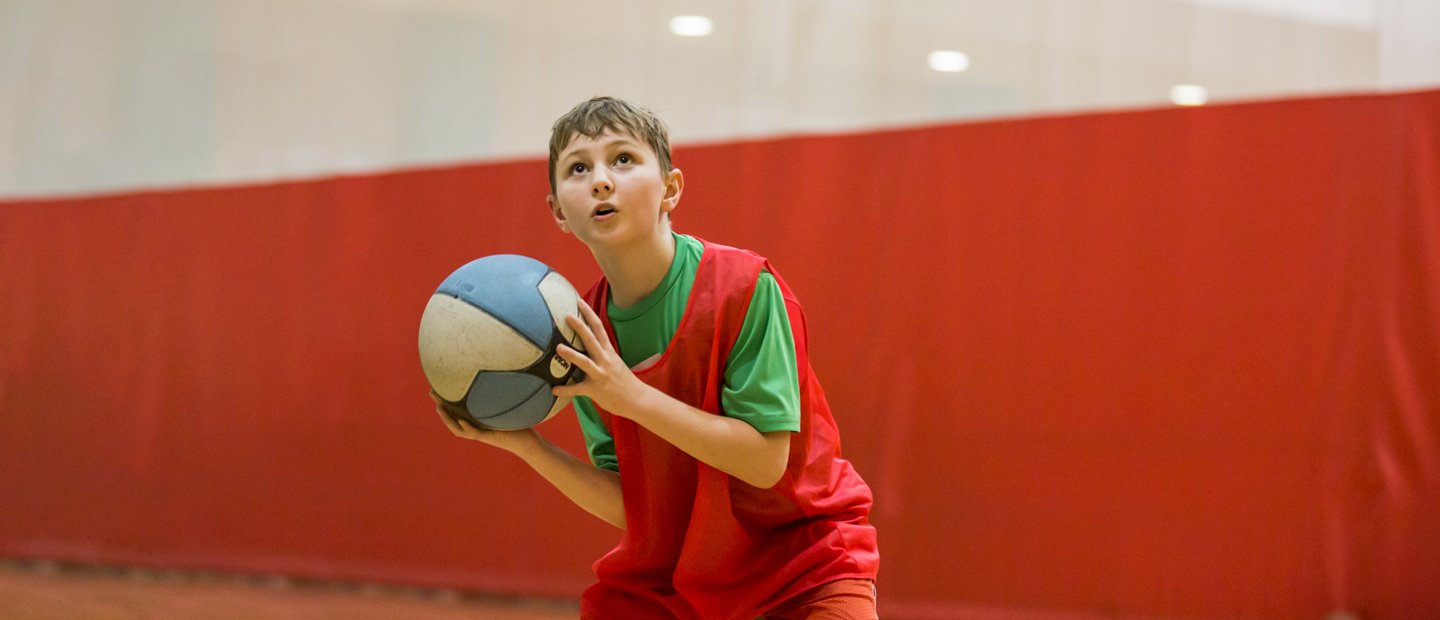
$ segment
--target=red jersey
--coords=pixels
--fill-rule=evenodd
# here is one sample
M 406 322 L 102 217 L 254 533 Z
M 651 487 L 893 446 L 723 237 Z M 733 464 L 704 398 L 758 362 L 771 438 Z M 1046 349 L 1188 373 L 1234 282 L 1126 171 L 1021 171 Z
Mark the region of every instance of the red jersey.
M 867 485 L 841 455 L 839 435 L 820 386 L 808 362 L 804 316 L 791 290 L 765 259 L 751 252 L 706 242 L 681 325 L 656 364 L 635 373 L 640 380 L 696 408 L 719 415 L 725 362 L 739 333 L 761 269 L 772 273 L 783 295 L 794 338 L 800 389 L 801 430 L 792 435 L 787 467 L 779 482 L 770 489 L 758 489 L 694 458 L 630 420 L 598 410 L 611 431 L 619 464 L 627 528 L 618 546 L 593 565 L 599 582 L 584 592 L 582 618 L 629 620 L 668 618 L 712 620 L 751 619 L 796 594 L 839 578 L 875 578 L 879 562 L 875 530 L 867 520 L 873 497 Z M 586 295 L 608 328 L 608 282 L 602 279 Z

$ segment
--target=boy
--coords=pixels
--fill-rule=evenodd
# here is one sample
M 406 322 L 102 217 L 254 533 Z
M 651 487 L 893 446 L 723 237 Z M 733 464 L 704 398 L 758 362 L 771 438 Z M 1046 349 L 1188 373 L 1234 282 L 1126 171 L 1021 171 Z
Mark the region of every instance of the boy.
M 604 275 L 580 303 L 581 320 L 569 316 L 588 353 L 561 346 L 561 355 L 584 370 L 585 381 L 553 390 L 559 396 L 573 396 L 592 462 L 583 463 L 532 431 L 504 432 L 481 430 L 439 408 L 442 419 L 454 434 L 500 447 L 517 455 L 583 509 L 626 531 L 617 547 L 594 564 L 598 580 L 582 597 L 582 618 L 625 619 L 875 618 L 874 580 L 879 562 L 875 531 L 868 521 L 871 491 L 840 454 L 838 434 L 819 385 L 809 367 L 803 318 L 795 298 L 766 260 L 752 253 L 672 233 L 669 214 L 676 208 L 684 186 L 681 170 L 672 168 L 665 124 L 649 111 L 620 100 L 602 97 L 582 103 L 554 123 L 550 146 L 551 214 L 559 227 L 588 246 Z

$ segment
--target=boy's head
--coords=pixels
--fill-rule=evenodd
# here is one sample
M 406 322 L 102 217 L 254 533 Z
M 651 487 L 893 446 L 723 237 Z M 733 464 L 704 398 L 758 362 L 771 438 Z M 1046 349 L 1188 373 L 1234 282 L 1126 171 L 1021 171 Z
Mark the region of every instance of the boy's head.
M 669 173 L 673 168 L 668 140 L 668 130 L 664 122 L 651 111 L 623 100 L 610 97 L 596 97 L 579 104 L 557 120 L 553 125 L 549 146 L 549 176 L 552 195 L 556 188 L 556 166 L 559 155 L 577 136 L 597 138 L 607 130 L 628 134 L 648 145 L 658 158 L 658 164 L 662 173 Z

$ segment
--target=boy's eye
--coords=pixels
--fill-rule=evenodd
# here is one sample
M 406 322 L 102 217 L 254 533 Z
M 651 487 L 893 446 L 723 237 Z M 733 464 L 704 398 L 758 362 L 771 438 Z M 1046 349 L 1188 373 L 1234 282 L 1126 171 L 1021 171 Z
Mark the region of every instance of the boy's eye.
M 586 169 L 585 165 L 580 163 L 576 163 L 571 166 L 570 171 L 573 174 L 579 174 L 584 173 Z
M 632 163 L 633 160 L 630 155 L 626 154 L 620 154 L 616 159 L 616 163 L 621 164 L 627 164 Z

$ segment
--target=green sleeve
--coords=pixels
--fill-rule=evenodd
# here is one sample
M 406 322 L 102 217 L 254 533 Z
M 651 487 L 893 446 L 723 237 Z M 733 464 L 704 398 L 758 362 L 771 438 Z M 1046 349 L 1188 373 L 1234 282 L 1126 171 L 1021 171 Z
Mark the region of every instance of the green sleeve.
M 595 467 L 618 472 L 619 468 L 612 435 L 588 397 L 575 397 L 572 402 L 578 418 L 591 462 Z
M 783 296 L 773 275 L 762 271 L 740 333 L 727 361 L 724 386 L 721 395 L 721 406 L 727 416 L 743 420 L 762 432 L 800 430 L 799 386 L 794 339 Z

